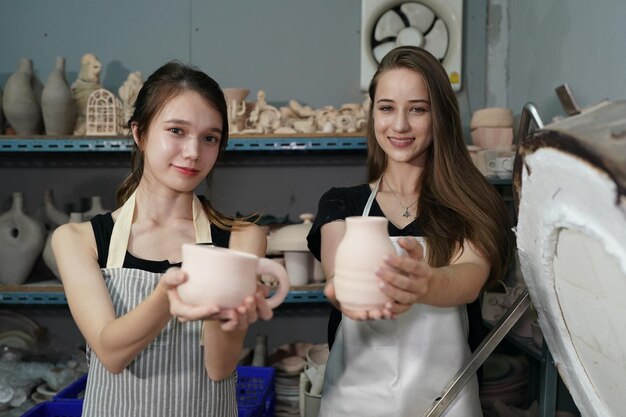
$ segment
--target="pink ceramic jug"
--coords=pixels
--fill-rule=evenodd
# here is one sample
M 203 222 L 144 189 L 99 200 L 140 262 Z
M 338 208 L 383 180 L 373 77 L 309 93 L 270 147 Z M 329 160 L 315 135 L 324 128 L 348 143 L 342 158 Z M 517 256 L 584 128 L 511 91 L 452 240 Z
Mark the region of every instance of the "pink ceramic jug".
M 379 284 L 380 280 L 375 275 L 376 270 L 383 265 L 383 256 L 397 253 L 388 234 L 388 220 L 383 217 L 366 217 L 356 216 L 346 218 L 346 229 L 345 234 L 336 251 L 334 283 L 337 300 L 345 307 L 352 310 L 361 310 L 382 309 L 389 298 L 380 291 Z
M 268 306 L 273 309 L 282 303 L 289 290 L 289 281 L 285 268 L 276 262 L 266 258 L 260 258 L 255 255 L 230 249 L 192 244 L 182 244 L 182 268 L 188 275 L 188 281 L 178 286 L 178 292 L 182 301 L 191 305 L 211 305 L 223 308 L 235 308 L 241 306 L 245 298 L 254 294 L 257 287 L 257 275 L 268 274 L 278 278 L 279 286 L 274 295 L 267 300 Z

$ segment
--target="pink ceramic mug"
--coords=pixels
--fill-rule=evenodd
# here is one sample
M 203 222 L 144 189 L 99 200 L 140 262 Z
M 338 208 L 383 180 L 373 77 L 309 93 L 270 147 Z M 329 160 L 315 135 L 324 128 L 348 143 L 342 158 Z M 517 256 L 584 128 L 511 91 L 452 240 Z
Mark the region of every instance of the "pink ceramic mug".
M 273 309 L 282 303 L 289 290 L 289 281 L 285 268 L 276 262 L 247 253 L 224 248 L 190 244 L 182 244 L 182 268 L 188 275 L 188 281 L 178 286 L 178 292 L 182 301 L 191 305 L 213 305 L 223 308 L 235 308 L 241 306 L 245 298 L 254 294 L 257 287 L 257 275 L 268 274 L 277 278 L 279 285 L 275 294 L 267 300 L 268 306 Z

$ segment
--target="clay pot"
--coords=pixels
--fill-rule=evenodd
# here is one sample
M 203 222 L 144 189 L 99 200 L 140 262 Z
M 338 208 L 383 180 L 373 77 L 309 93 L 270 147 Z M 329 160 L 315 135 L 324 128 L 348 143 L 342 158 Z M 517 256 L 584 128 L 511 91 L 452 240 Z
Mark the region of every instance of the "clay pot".
M 346 232 L 336 251 L 334 284 L 337 299 L 342 305 L 352 310 L 363 310 L 382 309 L 389 298 L 379 290 L 379 279 L 375 274 L 376 270 L 384 264 L 382 257 L 396 253 L 388 232 L 388 222 L 386 218 L 380 217 L 366 217 L 357 216 L 346 218 Z

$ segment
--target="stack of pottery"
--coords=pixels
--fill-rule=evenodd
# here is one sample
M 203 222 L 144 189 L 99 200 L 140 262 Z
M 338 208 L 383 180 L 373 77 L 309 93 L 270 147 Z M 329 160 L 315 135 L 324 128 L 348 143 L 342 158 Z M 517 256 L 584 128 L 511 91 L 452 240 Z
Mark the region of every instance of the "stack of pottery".
M 510 149 L 513 141 L 513 126 L 514 120 L 512 111 L 507 108 L 486 108 L 475 111 L 472 116 L 470 124 L 472 141 L 474 145 L 484 149 Z
M 0 266 L 0 284 L 21 284 L 26 281 L 44 245 L 45 233 L 43 228 L 37 220 L 26 215 L 23 208 L 23 196 L 21 192 L 14 192 L 11 209 L 0 217 Z
M 498 401 L 508 406 L 518 407 L 523 406 L 527 403 L 528 397 L 528 378 L 529 366 L 525 357 L 515 357 L 499 354 L 493 354 L 488 357 L 483 366 L 483 382 L 480 389 L 480 398 L 483 409 L 488 410 L 493 408 L 494 402 Z

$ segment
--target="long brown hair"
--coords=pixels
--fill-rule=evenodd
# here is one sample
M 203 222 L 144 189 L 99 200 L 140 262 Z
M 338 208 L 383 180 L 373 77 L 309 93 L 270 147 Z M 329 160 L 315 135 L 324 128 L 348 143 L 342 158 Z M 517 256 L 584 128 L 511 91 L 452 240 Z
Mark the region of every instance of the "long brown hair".
M 162 66 L 150 75 L 140 90 L 134 104 L 134 111 L 128 123 L 129 128 L 133 125 L 137 127 L 138 143 L 134 144 L 132 153 L 131 172 L 123 182 L 117 192 L 117 201 L 119 206 L 123 205 L 137 188 L 143 175 L 144 165 L 144 149 L 150 124 L 163 108 L 168 101 L 187 91 L 194 91 L 201 95 L 220 115 L 222 119 L 222 132 L 218 155 L 218 161 L 225 150 L 229 138 L 227 107 L 224 95 L 218 83 L 202 71 L 175 61 L 171 61 Z M 205 197 L 199 196 L 210 222 L 221 228 L 228 230 L 241 224 L 241 219 L 230 217 L 218 212 Z M 205 180 L 209 186 L 212 174 L 212 170 Z
M 513 250 L 513 239 L 507 210 L 502 198 L 473 164 L 464 141 L 458 103 L 445 70 L 438 60 L 424 49 L 406 46 L 394 49 L 383 58 L 369 86 L 369 94 L 371 101 L 367 130 L 368 146 L 368 183 L 380 179 L 387 167 L 387 156 L 378 144 L 374 131 L 373 109 L 378 81 L 383 73 L 393 69 L 406 68 L 414 71 L 422 76 L 428 88 L 432 118 L 433 141 L 427 152 L 427 163 L 420 181 L 421 187 L 418 206 L 419 221 L 428 244 L 428 261 L 430 265 L 438 267 L 450 264 L 454 254 L 467 238 L 486 258 L 491 264 L 490 283 L 503 277 L 512 258 Z

